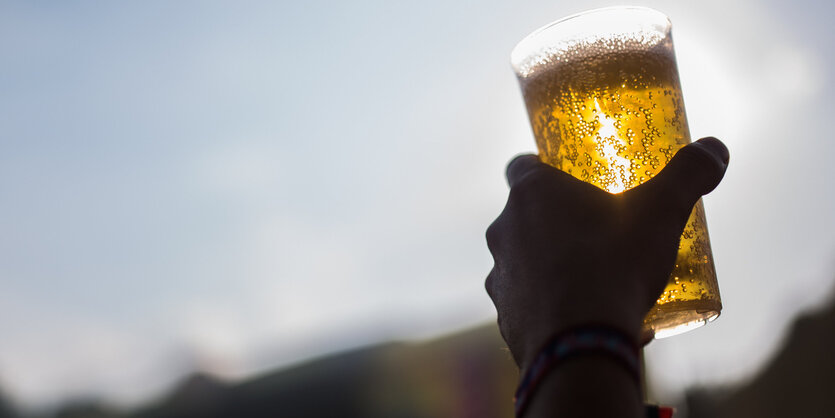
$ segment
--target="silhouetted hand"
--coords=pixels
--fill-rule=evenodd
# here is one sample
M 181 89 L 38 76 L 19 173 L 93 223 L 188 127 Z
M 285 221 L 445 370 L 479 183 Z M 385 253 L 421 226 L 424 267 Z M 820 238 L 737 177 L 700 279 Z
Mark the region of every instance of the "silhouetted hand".
M 674 265 L 680 236 L 694 205 L 700 197 L 714 189 L 723 177 L 729 158 L 727 148 L 716 138 L 704 138 L 681 149 L 661 172 L 646 183 L 620 194 L 612 194 L 543 163 L 534 155 L 522 155 L 510 162 L 506 170 L 510 191 L 506 207 L 487 231 L 487 244 L 496 262 L 486 281 L 486 288 L 497 309 L 500 329 L 518 365 L 524 371 L 547 339 L 564 328 L 591 323 L 610 325 L 638 338 L 642 320 L 663 290 Z

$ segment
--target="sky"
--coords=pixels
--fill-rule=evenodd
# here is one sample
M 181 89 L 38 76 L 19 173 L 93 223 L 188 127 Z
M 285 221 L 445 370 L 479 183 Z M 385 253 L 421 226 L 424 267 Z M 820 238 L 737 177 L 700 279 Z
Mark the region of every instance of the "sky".
M 234 380 L 342 349 L 393 339 L 419 340 L 496 319 L 482 285 L 492 263 L 482 235 L 506 201 L 504 166 L 513 155 L 536 149 L 508 55 L 517 41 L 536 28 L 569 14 L 617 3 L 598 1 L 275 2 L 123 1 L 0 1 L 0 296 L 0 388 L 23 405 L 41 407 L 74 397 L 99 396 L 121 405 L 133 405 L 164 392 L 182 376 L 197 368 Z M 702 2 L 640 1 L 670 16 L 692 137 L 714 135 L 724 140 L 732 153 L 727 178 L 704 202 L 724 306 L 721 318 L 703 329 L 653 343 L 648 350 L 649 373 L 661 397 L 673 398 L 688 386 L 749 379 L 776 351 L 793 317 L 824 303 L 833 292 L 835 248 L 833 140 L 825 133 L 833 112 L 833 37 L 828 30 L 832 6 L 809 0 L 796 2 L 707 0 Z

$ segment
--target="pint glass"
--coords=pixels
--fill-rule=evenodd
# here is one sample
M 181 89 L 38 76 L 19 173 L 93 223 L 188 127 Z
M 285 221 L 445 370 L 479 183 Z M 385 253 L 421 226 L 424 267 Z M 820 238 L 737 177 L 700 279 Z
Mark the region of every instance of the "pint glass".
M 587 182 L 613 193 L 619 193 L 641 184 L 656 175 L 680 148 L 690 143 L 690 139 L 671 36 L 671 24 L 666 16 L 651 9 L 635 7 L 614 7 L 586 12 L 563 19 L 539 29 L 521 41 L 512 52 L 511 61 L 520 83 L 541 160 Z M 681 238 L 675 265 L 666 287 L 644 321 L 644 328 L 659 338 L 677 334 L 700 326 L 716 318 L 722 309 L 702 203 L 700 199 L 689 218 Z

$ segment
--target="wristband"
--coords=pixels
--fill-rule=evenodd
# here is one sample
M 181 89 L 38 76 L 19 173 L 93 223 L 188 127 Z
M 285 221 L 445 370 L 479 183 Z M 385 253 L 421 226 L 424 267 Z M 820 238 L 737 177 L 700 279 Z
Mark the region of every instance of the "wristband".
M 621 331 L 606 326 L 588 325 L 570 329 L 556 335 L 541 349 L 522 379 L 515 396 L 515 412 L 517 417 L 521 417 L 537 387 L 543 378 L 558 365 L 568 359 L 578 356 L 590 354 L 605 355 L 625 367 L 640 388 L 640 375 L 639 350 L 633 339 Z

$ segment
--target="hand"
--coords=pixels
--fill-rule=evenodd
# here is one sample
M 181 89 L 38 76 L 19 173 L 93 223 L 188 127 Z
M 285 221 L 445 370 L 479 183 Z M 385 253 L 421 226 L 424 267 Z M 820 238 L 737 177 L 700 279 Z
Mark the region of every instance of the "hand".
M 681 234 L 694 205 L 700 197 L 716 187 L 725 173 L 729 157 L 727 148 L 717 138 L 704 138 L 681 149 L 658 175 L 641 185 L 620 194 L 612 194 L 543 163 L 535 155 L 522 155 L 510 162 L 506 170 L 510 191 L 505 209 L 487 230 L 487 242 L 495 263 L 486 281 L 486 288 L 497 309 L 500 330 L 519 367 L 525 371 L 541 346 L 554 334 L 572 326 L 593 323 L 613 326 L 638 339 L 643 319 L 663 290 L 674 265 Z

